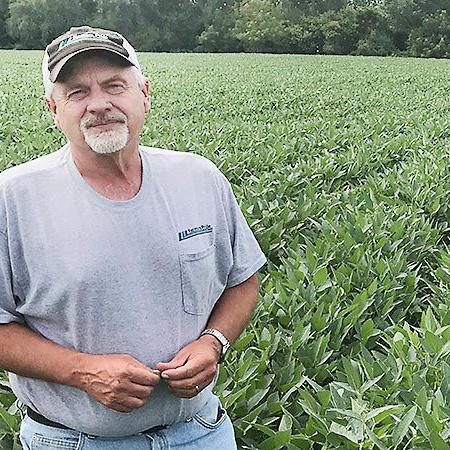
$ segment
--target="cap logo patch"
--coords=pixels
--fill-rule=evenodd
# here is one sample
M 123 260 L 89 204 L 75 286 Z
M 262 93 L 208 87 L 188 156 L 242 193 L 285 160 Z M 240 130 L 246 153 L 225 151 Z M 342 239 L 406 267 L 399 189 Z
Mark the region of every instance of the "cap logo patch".
M 92 40 L 97 41 L 101 40 L 102 41 L 109 41 L 109 37 L 105 34 L 95 33 L 97 32 L 90 32 L 77 35 L 73 35 L 68 37 L 62 41 L 60 43 L 58 47 L 58 51 L 66 47 L 66 46 L 74 44 L 81 41 L 87 41 Z

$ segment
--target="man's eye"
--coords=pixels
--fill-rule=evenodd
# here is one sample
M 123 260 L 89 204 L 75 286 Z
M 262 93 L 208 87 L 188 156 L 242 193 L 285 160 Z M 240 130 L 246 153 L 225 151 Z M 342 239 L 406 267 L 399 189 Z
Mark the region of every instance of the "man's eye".
M 85 91 L 83 90 L 75 90 L 70 92 L 69 91 L 68 97 L 72 99 L 74 98 L 78 98 L 83 96 Z
M 108 86 L 108 89 L 113 92 L 119 92 L 123 90 L 123 85 L 121 84 L 112 84 Z

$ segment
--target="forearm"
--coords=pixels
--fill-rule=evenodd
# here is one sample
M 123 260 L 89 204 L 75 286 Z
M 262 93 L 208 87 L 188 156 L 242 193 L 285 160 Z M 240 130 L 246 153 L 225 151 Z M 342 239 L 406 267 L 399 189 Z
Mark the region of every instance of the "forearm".
M 215 305 L 208 322 L 207 328 L 216 328 L 224 334 L 231 344 L 236 341 L 249 322 L 253 314 L 256 307 L 258 294 L 258 281 L 257 274 L 255 274 L 244 282 L 231 288 L 226 289 Z
M 85 354 L 63 347 L 37 334 L 21 324 L 16 323 L 0 324 L 0 369 L 6 370 L 25 377 L 34 378 L 78 387 L 77 366 Z

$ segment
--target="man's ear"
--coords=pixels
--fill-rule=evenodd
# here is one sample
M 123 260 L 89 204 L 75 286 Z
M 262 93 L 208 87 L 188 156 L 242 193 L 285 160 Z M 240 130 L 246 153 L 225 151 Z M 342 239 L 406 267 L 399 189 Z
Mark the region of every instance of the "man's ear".
M 57 110 L 56 103 L 53 98 L 47 98 L 46 96 L 45 101 L 46 105 L 49 110 L 51 113 L 56 127 L 60 128 L 57 114 Z
M 142 92 L 144 96 L 144 100 L 145 112 L 147 113 L 149 112 L 151 107 L 151 103 L 149 93 L 149 80 L 147 79 L 146 78 L 143 87 L 141 88 L 141 92 Z

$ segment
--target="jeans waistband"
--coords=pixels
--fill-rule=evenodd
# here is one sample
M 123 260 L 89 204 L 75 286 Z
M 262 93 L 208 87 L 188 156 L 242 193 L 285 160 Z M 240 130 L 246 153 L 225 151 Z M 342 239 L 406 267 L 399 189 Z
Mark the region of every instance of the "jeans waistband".
M 28 416 L 33 420 L 39 423 L 49 426 L 64 429 L 75 431 L 78 431 L 57 422 L 51 421 L 53 420 L 48 419 L 27 406 L 26 408 Z M 140 433 L 153 433 L 161 430 L 167 428 L 167 426 L 162 425 L 156 426 L 143 431 Z

